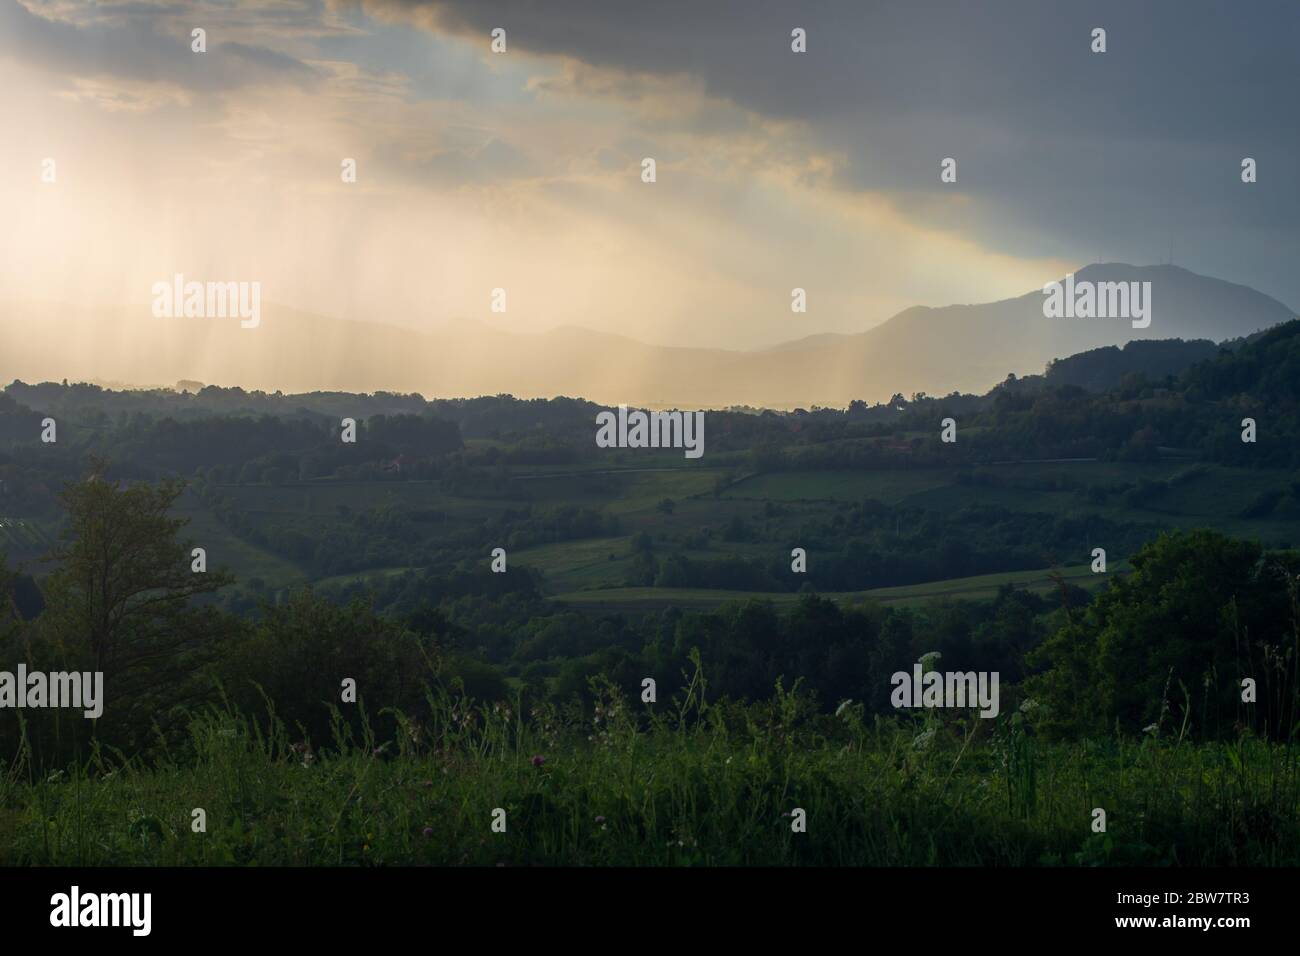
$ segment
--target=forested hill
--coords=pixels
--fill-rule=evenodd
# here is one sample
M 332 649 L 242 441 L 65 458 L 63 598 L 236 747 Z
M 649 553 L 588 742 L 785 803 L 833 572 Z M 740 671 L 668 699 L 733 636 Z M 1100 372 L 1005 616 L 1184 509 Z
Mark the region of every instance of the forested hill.
M 876 463 L 918 462 L 939 456 L 945 462 L 1006 457 L 1153 457 L 1161 446 L 1228 463 L 1286 466 L 1297 463 L 1300 433 L 1295 401 L 1300 383 L 1300 319 L 1220 347 L 1204 341 L 1149 341 L 1087 352 L 1052 362 L 1043 375 L 1009 379 L 984 395 L 895 396 L 888 402 L 778 412 L 738 408 L 708 412 L 707 455 L 742 455 L 768 468 L 780 465 L 781 455 L 845 440 L 817 452 L 818 461 L 850 467 Z M 305 480 L 336 475 L 390 477 L 383 464 L 403 457 L 405 476 L 437 477 L 449 467 L 564 465 L 596 457 L 593 419 L 602 406 L 579 398 L 517 399 L 509 395 L 448 400 L 382 392 L 369 395 L 327 392 L 290 395 L 197 385 L 192 392 L 108 390 L 95 385 L 13 382 L 0 399 L 0 469 L 22 446 L 40 446 L 41 421 L 48 416 L 59 422 L 59 439 L 35 466 L 71 474 L 85 451 L 99 450 L 142 477 L 216 470 L 212 477 L 229 481 Z M 344 418 L 360 421 L 364 440 L 341 448 L 337 433 Z M 948 416 L 957 421 L 961 440 L 945 448 L 939 444 L 939 422 Z M 1242 443 L 1239 435 L 1245 416 L 1258 420 L 1258 442 Z
M 1213 596 L 1194 620 L 1209 623 L 1238 597 L 1252 635 L 1289 633 L 1283 581 L 1249 577 L 1265 554 L 1290 549 L 1300 535 L 1300 321 L 1293 321 L 1159 378 L 1187 344 L 1088 357 L 1093 368 L 1124 363 L 1120 384 L 1100 392 L 1042 377 L 1007 381 L 984 395 L 894 396 L 889 402 L 781 412 L 735 409 L 706 412 L 702 459 L 685 459 L 679 449 L 599 448 L 594 440 L 596 405 L 579 399 L 430 401 L 412 395 L 270 395 L 199 387 L 195 393 L 107 391 L 89 386 L 13 384 L 0 399 L 0 554 L 24 575 L 13 590 L 17 617 L 51 620 L 80 571 L 50 572 L 41 555 L 58 552 L 79 509 L 169 511 L 216 571 L 229 568 L 234 582 L 200 598 L 237 617 L 255 642 L 227 662 L 233 670 L 252 660 L 272 698 L 323 721 L 319 690 L 295 691 L 295 680 L 322 651 L 292 641 L 327 632 L 330 647 L 365 649 L 368 688 L 407 672 L 373 650 L 390 628 L 398 643 L 409 630 L 454 647 L 457 674 L 496 700 L 507 678 L 537 695 L 563 701 L 604 672 L 631 686 L 647 673 L 672 681 L 698 646 L 717 692 L 754 698 L 782 675 L 800 674 L 827 700 L 879 698 L 891 672 L 936 649 L 949 661 L 996 668 L 1010 683 L 1034 676 L 1020 661 L 1088 597 L 1129 570 L 1151 581 L 1104 605 L 1142 634 L 1170 632 L 1138 619 L 1187 555 L 1207 555 L 1183 591 Z M 1217 630 L 1178 651 L 1182 678 L 1195 687 L 1210 644 L 1226 653 L 1235 637 Z M 91 454 L 107 458 L 106 482 L 83 482 Z M 1112 726 L 1114 713 L 1074 715 L 1080 726 Z M 1144 667 L 1139 673 L 1163 686 L 1169 667 Z M 1125 716 L 1138 731 L 1152 720 L 1145 707 Z M 399 707 L 410 702 L 400 688 L 376 698 Z M 1094 548 L 1104 548 L 1109 570 L 1090 570 Z M 339 440 L 346 418 L 356 419 L 356 442 Z M 497 549 L 509 560 L 504 574 L 488 566 Z M 725 606 L 738 598 L 759 597 L 763 607 Z M 1082 638 L 1070 630 L 1055 648 L 1076 647 Z M 796 547 L 808 558 L 803 571 L 791 564 Z M 783 651 L 744 656 L 750 644 Z M 278 684 L 262 673 L 275 658 Z
M 1106 391 L 1122 386 L 1126 377 L 1139 375 L 1153 381 L 1180 374 L 1192 365 L 1218 356 L 1219 346 L 1208 340 L 1137 340 L 1127 343 L 1123 348 L 1108 346 L 1076 354 L 1050 363 L 1043 378 L 1051 386 L 1076 385 L 1092 391 Z

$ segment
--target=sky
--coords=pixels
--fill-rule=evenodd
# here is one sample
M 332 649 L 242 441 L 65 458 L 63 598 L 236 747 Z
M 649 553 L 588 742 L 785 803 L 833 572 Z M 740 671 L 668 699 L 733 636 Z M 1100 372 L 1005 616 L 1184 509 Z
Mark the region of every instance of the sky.
M 1022 294 L 1089 262 L 1167 263 L 1252 286 L 1294 307 L 1300 300 L 1300 126 L 1294 119 L 1300 77 L 1300 2 L 1117 2 L 809 2 L 538 2 L 330 0 L 176 3 L 0 0 L 0 301 L 148 307 L 153 283 L 173 277 L 260 282 L 263 299 L 334 317 L 433 330 L 467 320 L 529 333 L 571 324 L 662 345 L 754 349 L 822 332 L 862 332 L 908 306 L 990 301 Z M 1242 158 L 1256 159 L 1258 181 L 1241 182 Z M 806 289 L 807 312 L 790 311 L 793 288 Z M 956 159 L 957 182 L 940 182 L 943 159 Z M 806 53 L 791 51 L 793 29 L 806 30 Z M 206 30 L 206 53 L 192 51 L 192 29 Z M 495 288 L 507 290 L 505 313 L 490 310 Z M 343 160 L 356 160 L 357 182 L 342 181 Z M 1092 52 L 1094 28 L 1106 30 L 1106 52 Z M 656 160 L 656 182 L 642 182 L 644 158 Z M 506 52 L 493 52 L 491 32 L 504 29 Z

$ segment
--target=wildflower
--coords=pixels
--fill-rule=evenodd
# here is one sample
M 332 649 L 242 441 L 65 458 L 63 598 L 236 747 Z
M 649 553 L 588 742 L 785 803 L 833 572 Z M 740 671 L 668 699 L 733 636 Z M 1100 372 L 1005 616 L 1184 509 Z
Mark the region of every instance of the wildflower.
M 846 699 L 840 703 L 835 712 L 835 716 L 838 717 L 842 715 L 852 702 L 851 699 Z
M 602 815 L 598 815 L 595 819 L 596 824 L 601 824 L 605 823 L 606 818 Z
M 545 758 L 540 755 L 534 755 L 531 759 L 532 765 L 536 767 L 541 767 L 545 762 Z
M 914 750 L 923 750 L 927 749 L 935 735 L 936 731 L 933 727 L 924 731 L 915 737 L 913 741 Z
M 1143 732 L 1146 733 L 1154 734 L 1158 732 L 1159 727 L 1158 723 L 1152 723 L 1143 729 Z
M 427 839 L 432 837 L 434 832 L 432 827 L 425 826 L 422 831 L 422 836 Z

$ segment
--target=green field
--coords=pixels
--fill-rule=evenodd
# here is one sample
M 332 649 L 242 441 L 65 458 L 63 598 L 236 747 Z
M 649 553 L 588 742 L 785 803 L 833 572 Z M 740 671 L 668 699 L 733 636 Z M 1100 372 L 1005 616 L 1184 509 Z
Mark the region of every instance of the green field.
M 196 546 L 205 548 L 210 568 L 224 567 L 232 569 L 239 580 L 244 582 L 258 577 L 274 590 L 305 583 L 310 579 L 309 574 L 292 561 L 244 540 L 222 525 L 211 512 L 201 508 L 186 507 L 179 510 L 177 516 L 189 521 L 182 534 Z
M 791 471 L 758 475 L 731 485 L 721 496 L 730 500 L 856 503 L 866 499 L 949 514 L 971 506 L 992 506 L 1020 512 L 1049 514 L 1090 513 L 1118 522 L 1156 524 L 1171 528 L 1210 526 L 1241 537 L 1268 537 L 1296 517 L 1282 514 L 1250 519 L 1240 515 L 1263 491 L 1286 487 L 1295 478 L 1290 472 L 1273 469 L 1236 469 L 1213 465 L 1198 466 L 1195 476 L 1179 482 L 1176 477 L 1190 468 L 1184 460 L 1144 464 L 1105 462 L 1047 463 L 983 466 L 973 469 L 975 476 L 988 475 L 1001 484 L 959 483 L 953 470 L 935 468 L 885 471 Z M 1137 507 L 1112 500 L 1095 506 L 1085 498 L 1087 489 L 1124 483 L 1163 482 L 1173 478 L 1176 482 Z M 1057 483 L 1059 490 L 1039 487 Z
M 605 585 L 612 581 L 621 580 L 630 559 L 629 547 L 630 535 L 613 538 L 585 539 L 545 545 L 516 552 L 511 559 L 516 565 L 533 567 L 543 572 L 549 586 L 556 588 L 576 590 Z
M 326 587 L 350 584 L 360 581 L 371 581 L 396 576 L 413 571 L 418 571 L 419 567 L 397 566 L 395 567 L 369 569 L 365 571 L 334 575 L 316 579 L 312 584 L 322 587 Z
M 879 471 L 792 471 L 756 475 L 733 484 L 724 491 L 723 497 L 732 499 L 787 501 L 834 501 L 857 502 L 867 498 L 874 498 L 886 504 L 900 504 L 917 493 L 947 486 L 952 482 L 950 472 L 940 469 L 916 469 Z
M 37 523 L 21 518 L 0 517 L 0 550 L 14 554 L 28 554 L 41 549 L 49 543 L 50 539 L 45 530 Z
M 1038 593 L 1049 593 L 1059 587 L 1047 571 L 1028 571 L 985 575 L 899 587 L 852 592 L 837 592 L 820 595 L 841 604 L 852 605 L 870 601 L 885 605 L 907 606 L 943 600 L 981 600 L 995 597 L 999 588 L 1008 585 Z M 578 591 L 556 595 L 552 600 L 583 609 L 607 608 L 629 610 L 657 610 L 669 607 L 700 609 L 715 607 L 728 601 L 767 600 L 777 604 L 794 604 L 801 598 L 801 594 L 788 592 L 758 592 L 671 588 L 614 588 L 596 591 Z M 1088 565 L 1057 569 L 1066 583 L 1085 588 L 1097 587 L 1104 583 L 1106 575 L 1092 573 Z M 1123 568 L 1112 566 L 1108 573 L 1120 572 Z
M 730 471 L 663 458 L 641 468 L 532 467 L 505 474 L 504 483 L 478 494 L 446 494 L 438 480 L 378 481 L 323 480 L 282 484 L 221 485 L 213 489 L 239 512 L 260 524 L 276 523 L 301 533 L 318 533 L 373 512 L 416 510 L 433 515 L 417 527 L 432 544 L 447 534 L 468 534 L 522 508 L 540 519 L 561 507 L 594 510 L 618 518 L 617 535 L 555 542 L 510 552 L 510 564 L 538 570 L 547 593 L 582 607 L 641 608 L 713 606 L 725 600 L 758 596 L 757 592 L 627 587 L 635 556 L 631 536 L 642 532 L 653 538 L 656 557 L 671 553 L 706 562 L 735 556 L 763 563 L 801 537 L 814 522 L 826 522 L 867 499 L 915 512 L 959 518 L 970 507 L 993 507 L 1007 513 L 1104 520 L 1118 526 L 1156 531 L 1204 526 L 1280 548 L 1300 540 L 1300 513 L 1291 503 L 1260 517 L 1241 517 L 1264 493 L 1288 488 L 1295 476 L 1282 470 L 1228 468 L 1176 460 L 1144 464 L 1112 462 L 1027 463 L 977 466 L 962 481 L 954 469 L 928 468 L 867 471 L 787 471 L 750 475 L 718 490 Z M 273 592 L 310 582 L 331 585 L 384 578 L 413 568 L 391 562 L 340 574 L 319 574 L 305 563 L 248 540 L 221 522 L 197 495 L 186 494 L 177 512 L 190 523 L 184 535 L 207 550 L 210 566 L 231 568 L 242 583 L 258 578 Z M 837 599 L 902 603 L 948 597 L 985 598 L 1007 581 L 1042 590 L 1050 587 L 1044 569 L 834 595 Z M 0 547 L 39 574 L 35 559 L 48 550 L 58 530 L 30 517 L 0 517 Z M 755 538 L 735 541 L 721 534 L 728 522 L 739 519 L 751 525 Z M 782 604 L 797 599 L 790 592 L 760 595 Z M 1148 488 L 1139 500 L 1131 492 L 1137 484 Z M 674 502 L 670 513 L 657 507 L 665 498 Z M 1123 554 L 1111 553 L 1112 570 Z M 1092 489 L 1107 490 L 1094 501 Z
M 656 558 L 673 553 L 706 563 L 735 556 L 764 564 L 819 523 L 834 522 L 846 509 L 871 499 L 914 516 L 918 512 L 961 521 L 971 507 L 992 507 L 1005 514 L 1042 515 L 1045 521 L 1095 519 L 1153 535 L 1160 530 L 1206 526 L 1281 547 L 1300 537 L 1300 515 L 1285 509 L 1252 519 L 1241 516 L 1265 491 L 1287 488 L 1294 477 L 1285 471 L 1234 469 L 1179 460 L 1142 464 L 1111 462 L 1054 462 L 986 465 L 964 470 L 929 468 L 864 471 L 788 471 L 749 475 L 719 490 L 729 471 L 663 458 L 640 468 L 536 467 L 511 472 L 480 494 L 445 494 L 439 481 L 316 481 L 274 485 L 223 485 L 215 490 L 248 517 L 310 534 L 358 520 L 366 514 L 415 509 L 431 515 L 417 527 L 432 544 L 447 535 L 469 536 L 521 509 L 544 522 L 547 515 L 565 507 L 599 511 L 618 520 L 616 535 L 562 541 L 513 550 L 510 564 L 539 571 L 547 593 L 582 607 L 641 608 L 713 606 L 726 600 L 762 596 L 783 604 L 797 599 L 793 593 L 629 587 L 635 556 L 632 535 L 650 535 Z M 185 497 L 182 515 L 191 521 L 188 535 L 207 548 L 212 565 L 231 567 L 242 581 L 258 578 L 275 591 L 313 580 L 326 585 L 379 580 L 412 568 L 391 562 L 340 574 L 315 575 L 304 564 L 242 539 L 192 496 Z M 1006 582 L 1041 590 L 1050 589 L 1045 562 L 1038 570 L 937 581 L 913 586 L 836 594 L 835 599 L 906 603 L 956 597 L 973 599 L 992 596 Z M 36 526 L 9 520 L 0 536 L 24 537 L 30 553 Z M 739 539 L 723 534 L 729 522 L 744 520 L 754 537 Z M 1092 575 L 1070 571 L 1072 580 L 1090 587 Z M 1112 569 L 1126 556 L 1111 552 Z M 674 503 L 668 512 L 657 507 L 666 498 Z
M 587 507 L 602 505 L 615 514 L 627 514 L 650 509 L 663 498 L 681 499 L 711 493 L 717 479 L 723 473 L 719 470 L 695 467 L 670 469 L 659 471 L 630 469 L 621 471 L 593 472 L 513 479 L 530 501 L 545 505 L 572 504 Z

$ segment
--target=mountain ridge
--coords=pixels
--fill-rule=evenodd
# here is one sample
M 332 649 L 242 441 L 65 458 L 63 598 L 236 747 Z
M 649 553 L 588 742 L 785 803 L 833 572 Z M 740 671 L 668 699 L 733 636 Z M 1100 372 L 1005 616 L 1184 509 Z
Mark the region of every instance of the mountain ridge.
M 1051 360 L 1140 339 L 1232 340 L 1287 321 L 1295 314 L 1281 302 L 1251 288 L 1170 265 L 1146 266 L 1096 262 L 1075 272 L 1076 281 L 1151 281 L 1152 326 L 1135 330 L 1127 319 L 1046 319 L 1041 288 L 997 302 L 908 307 L 873 328 L 853 333 L 815 333 L 762 349 L 737 350 L 646 343 L 623 335 L 567 324 L 539 332 L 520 332 L 477 320 L 458 319 L 428 331 L 366 320 L 326 317 L 267 302 L 259 329 L 243 329 L 232 319 L 157 319 L 143 309 L 103 309 L 30 303 L 6 307 L 0 317 L 0 378 L 28 380 L 95 379 L 144 384 L 185 380 L 271 391 L 396 391 L 443 397 L 509 393 L 525 399 L 580 394 L 601 402 L 699 407 L 746 405 L 780 408 L 845 405 L 853 399 L 880 401 L 895 393 L 983 392 L 1012 374 L 1040 374 Z M 22 333 L 33 330 L 58 330 L 45 338 Z

